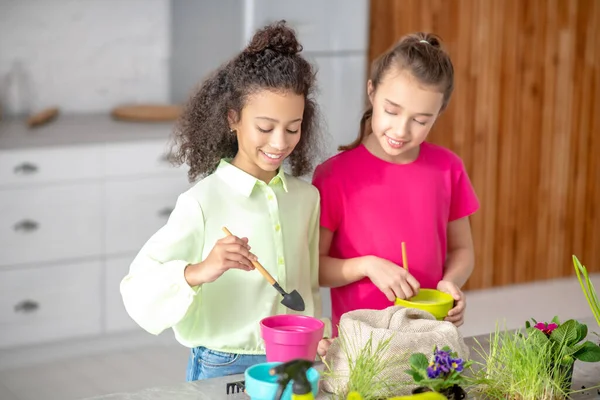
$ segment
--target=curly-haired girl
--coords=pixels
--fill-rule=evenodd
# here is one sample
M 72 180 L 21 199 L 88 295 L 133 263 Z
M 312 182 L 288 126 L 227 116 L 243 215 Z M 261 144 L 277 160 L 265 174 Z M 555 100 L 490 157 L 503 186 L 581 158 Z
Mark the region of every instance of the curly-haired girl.
M 293 31 L 280 22 L 266 27 L 256 33 L 248 47 L 210 76 L 190 100 L 175 128 L 176 160 L 188 164 L 190 182 L 202 177 L 191 189 L 180 195 L 168 222 L 142 247 L 121 284 L 121 291 L 128 314 L 143 328 L 154 335 L 172 327 L 178 342 L 192 349 L 187 370 L 187 381 L 241 373 L 249 366 L 265 361 L 265 351 L 259 330 L 259 320 L 270 315 L 291 313 L 280 304 L 281 297 L 258 272 L 253 272 L 252 260 L 259 259 L 283 287 L 296 289 L 304 298 L 306 315 L 321 317 L 321 299 L 318 280 L 319 194 L 314 186 L 298 178 L 310 171 L 318 146 L 318 109 L 313 97 L 315 74 L 311 65 L 298 54 L 302 49 Z M 290 165 L 291 176 L 284 172 L 282 165 L 286 158 Z M 235 236 L 224 236 L 222 227 L 227 227 Z M 327 337 L 330 330 L 329 322 L 325 321 Z

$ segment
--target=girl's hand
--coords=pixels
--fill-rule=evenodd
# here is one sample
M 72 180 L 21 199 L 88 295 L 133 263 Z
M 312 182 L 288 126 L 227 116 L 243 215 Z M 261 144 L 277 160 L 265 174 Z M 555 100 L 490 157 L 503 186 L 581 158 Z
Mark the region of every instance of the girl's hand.
M 420 286 L 419 282 L 408 272 L 403 268 L 387 260 L 377 257 L 368 257 L 365 261 L 364 268 L 365 276 L 369 278 L 386 296 L 393 303 L 396 298 L 405 299 L 411 298 L 419 292 Z
M 320 357 L 323 358 L 325 357 L 331 344 L 333 340 L 333 339 L 328 338 L 324 338 L 319 341 L 317 352 Z
M 437 288 L 439 291 L 450 294 L 454 298 L 455 302 L 455 306 L 449 311 L 448 315 L 444 320 L 452 323 L 457 326 L 463 325 L 464 321 L 464 314 L 466 306 L 466 301 L 464 293 L 462 292 L 456 284 L 450 281 L 445 281 L 443 280 L 438 283 Z
M 247 238 L 239 238 L 233 235 L 219 239 L 205 260 L 197 264 L 188 266 L 185 270 L 185 277 L 190 286 L 196 286 L 205 283 L 209 283 L 214 281 L 220 277 L 224 272 L 232 268 L 250 271 L 254 269 L 252 262 L 257 260 L 257 257 L 251 253 Z

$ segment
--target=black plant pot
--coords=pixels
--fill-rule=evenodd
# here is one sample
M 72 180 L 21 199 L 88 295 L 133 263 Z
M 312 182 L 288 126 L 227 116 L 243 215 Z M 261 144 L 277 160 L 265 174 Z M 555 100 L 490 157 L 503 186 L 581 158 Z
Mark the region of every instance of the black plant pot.
M 458 400 L 467 399 L 467 393 L 458 385 L 451 386 L 453 387 L 439 392 L 450 400 Z M 418 387 L 413 390 L 411 394 L 417 394 L 427 392 L 431 392 L 432 390 L 426 387 Z

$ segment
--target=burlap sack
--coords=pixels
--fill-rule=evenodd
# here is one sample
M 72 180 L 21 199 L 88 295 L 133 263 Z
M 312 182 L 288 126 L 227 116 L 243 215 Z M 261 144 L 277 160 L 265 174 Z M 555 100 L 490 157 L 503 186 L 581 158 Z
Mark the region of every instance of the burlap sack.
M 469 351 L 458 329 L 450 322 L 438 321 L 429 313 L 420 310 L 403 308 L 398 306 L 393 306 L 383 310 L 359 310 L 350 312 L 342 316 L 339 327 L 339 336 L 344 335 L 344 340 L 353 344 L 350 348 L 343 349 L 340 345 L 342 340 L 338 339 L 334 340 L 329 349 L 325 360 L 328 366 L 332 368 L 333 376 L 324 376 L 321 387 L 327 392 L 337 394 L 346 393 L 348 383 L 349 361 L 356 358 L 347 352 L 357 351 L 365 346 L 371 337 L 372 346 L 376 348 L 379 342 L 390 339 L 388 350 L 386 357 L 392 359 L 385 371 L 381 373 L 378 379 L 383 379 L 387 382 L 409 382 L 412 378 L 404 372 L 409 368 L 409 358 L 411 354 L 419 352 L 424 353 L 428 358 L 432 355 L 435 345 L 439 348 L 448 346 L 465 360 L 469 355 Z M 401 386 L 395 395 L 408 395 L 415 386 Z

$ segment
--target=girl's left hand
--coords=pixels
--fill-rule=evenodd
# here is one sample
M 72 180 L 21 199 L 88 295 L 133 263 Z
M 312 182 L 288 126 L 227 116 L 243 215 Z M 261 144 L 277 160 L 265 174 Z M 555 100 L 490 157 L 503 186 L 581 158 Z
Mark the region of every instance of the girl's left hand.
M 319 341 L 317 352 L 320 357 L 325 357 L 330 346 L 333 340 L 333 339 L 328 338 L 324 338 Z
M 439 291 L 450 294 L 454 298 L 455 302 L 455 306 L 449 311 L 448 315 L 444 320 L 452 323 L 458 327 L 464 323 L 464 314 L 466 306 L 466 301 L 464 293 L 462 292 L 456 284 L 450 281 L 445 281 L 443 280 L 438 283 L 437 288 Z

